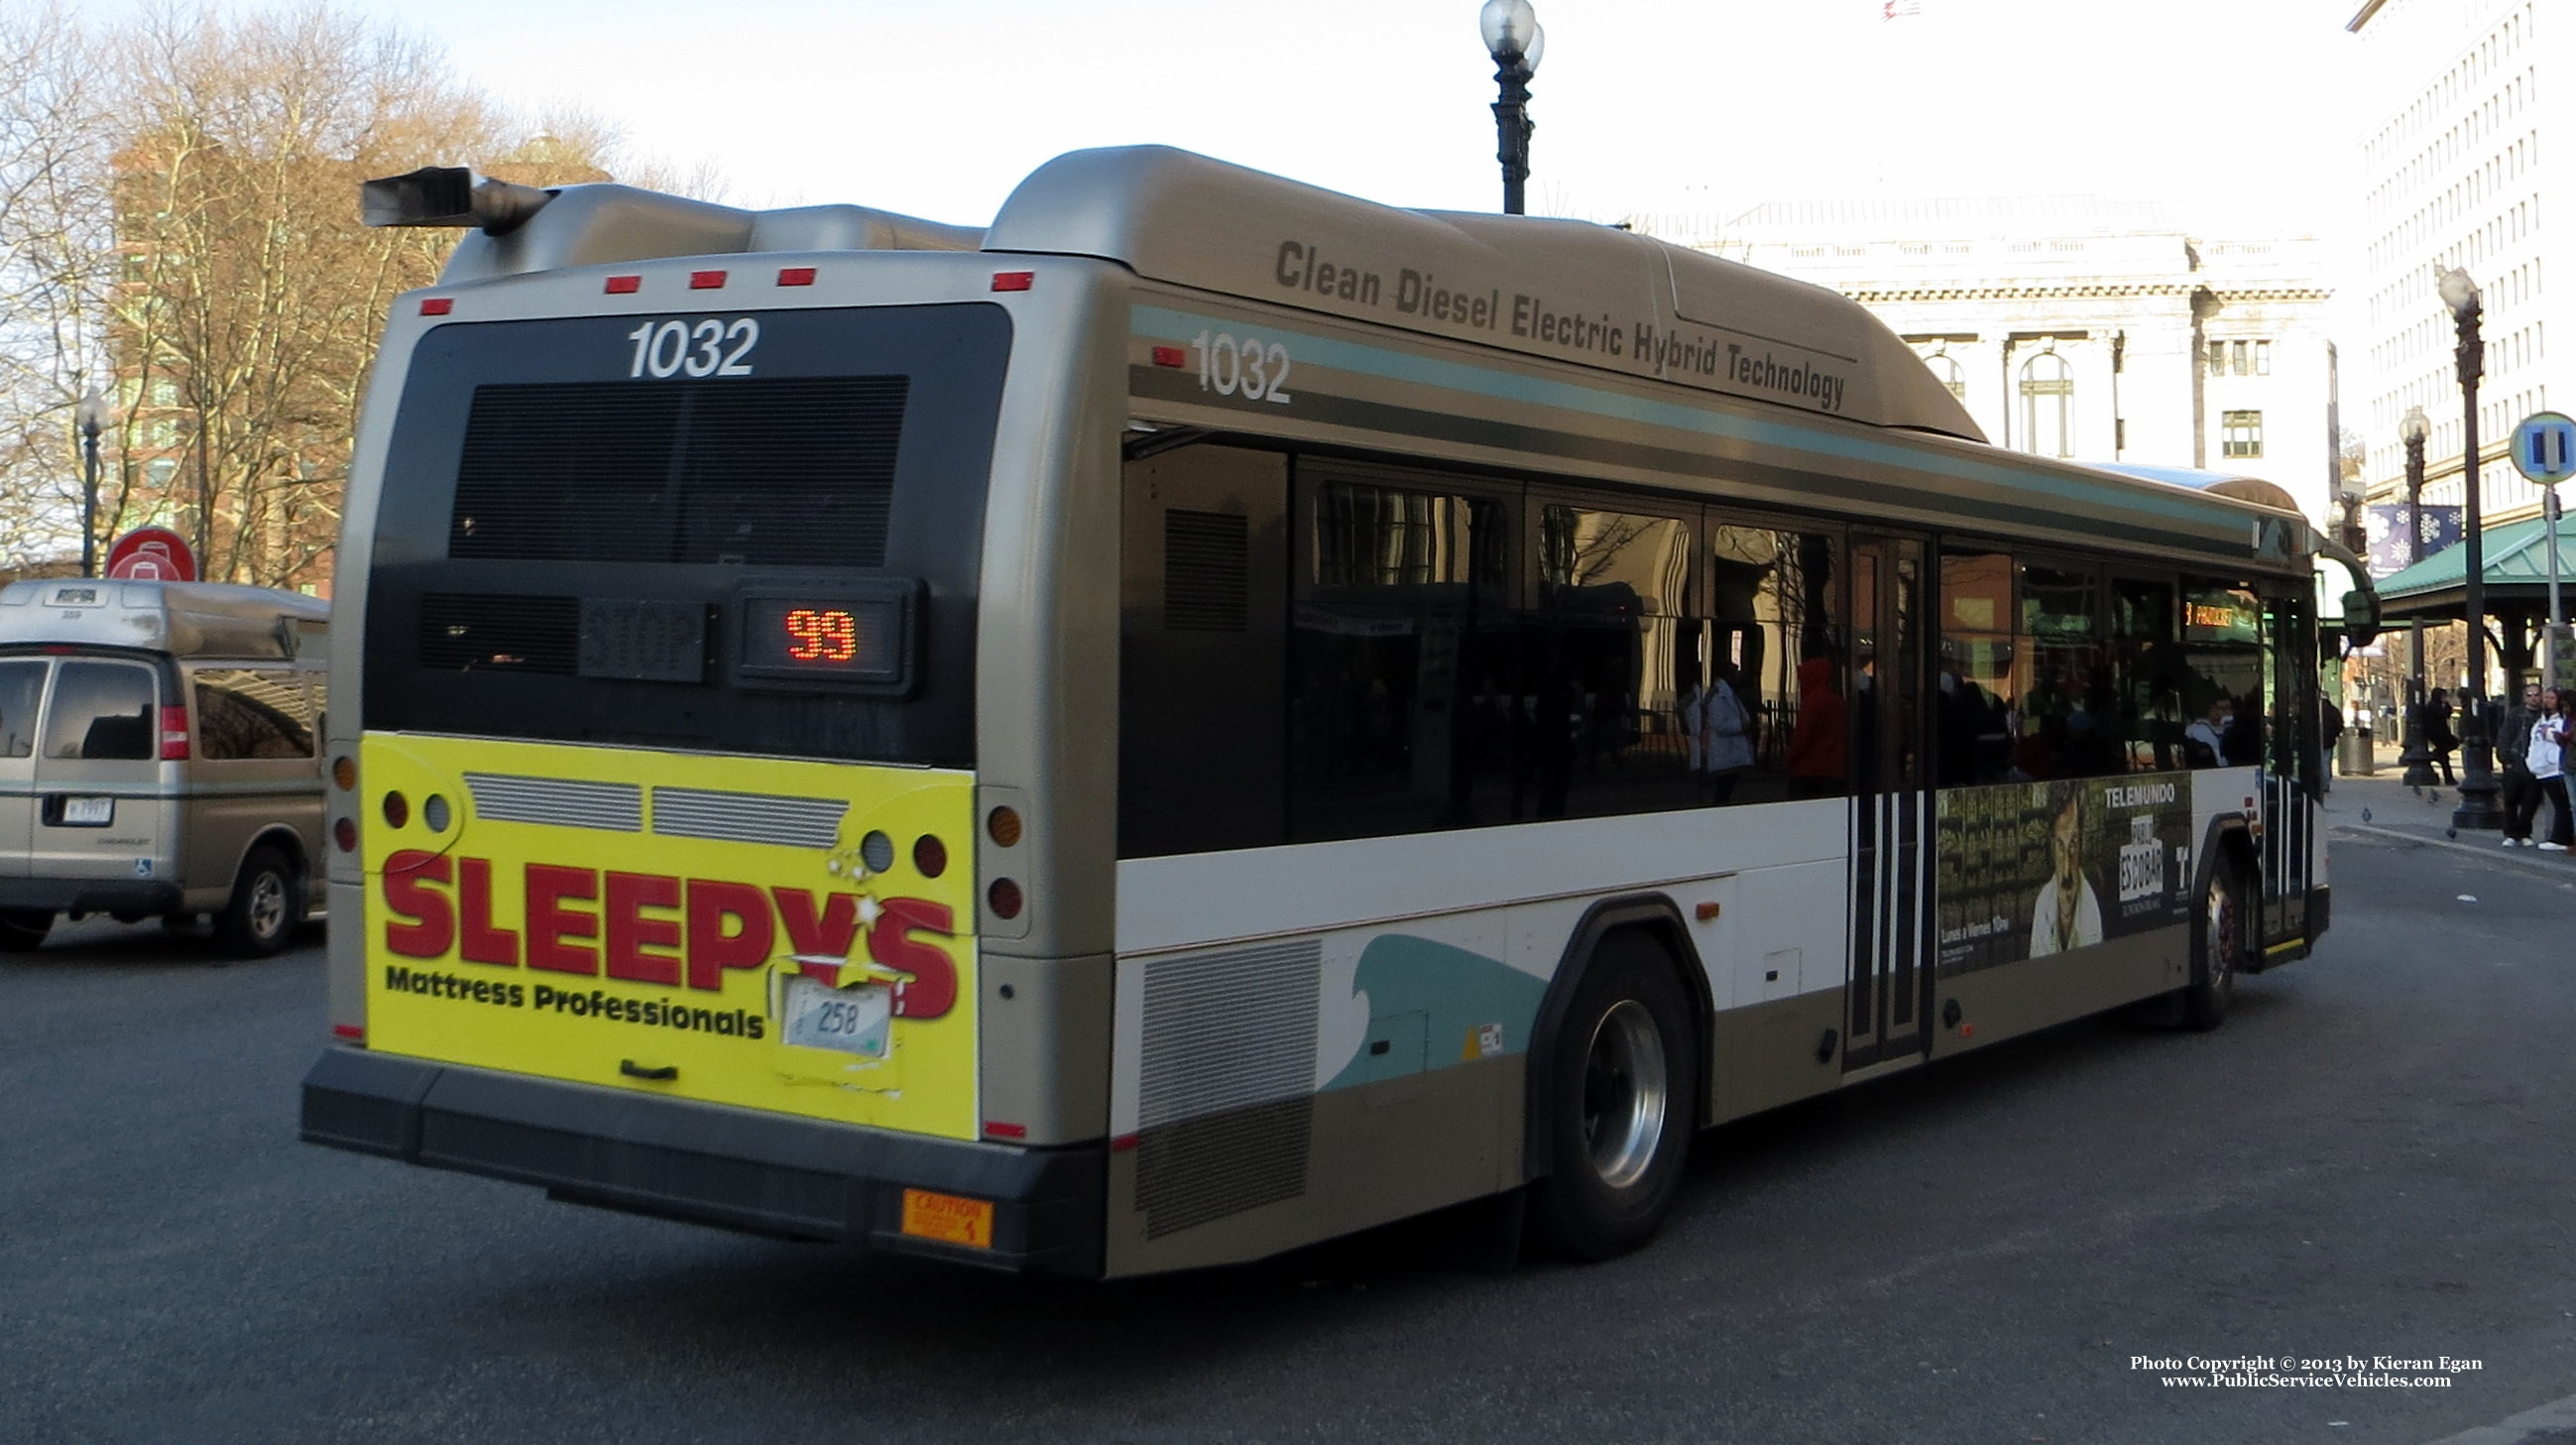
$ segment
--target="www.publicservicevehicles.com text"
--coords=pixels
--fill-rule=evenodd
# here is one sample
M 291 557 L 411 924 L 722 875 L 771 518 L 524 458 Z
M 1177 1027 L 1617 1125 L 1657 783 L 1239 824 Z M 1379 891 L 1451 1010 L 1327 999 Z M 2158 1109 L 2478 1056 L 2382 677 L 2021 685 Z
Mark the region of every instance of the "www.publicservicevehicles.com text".
M 2286 1356 L 2178 1357 L 2130 1356 L 2131 1370 L 2161 1372 L 2160 1384 L 2188 1388 L 2280 1387 L 2285 1388 L 2448 1388 L 2459 1373 L 2483 1370 L 2482 1361 L 2441 1356 L 2425 1358 L 2378 1355 L 2307 1357 Z

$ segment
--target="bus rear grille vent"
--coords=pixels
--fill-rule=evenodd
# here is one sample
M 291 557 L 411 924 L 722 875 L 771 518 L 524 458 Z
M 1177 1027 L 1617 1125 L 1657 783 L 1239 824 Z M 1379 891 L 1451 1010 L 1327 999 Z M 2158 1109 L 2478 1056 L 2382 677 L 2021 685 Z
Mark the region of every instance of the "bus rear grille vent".
M 421 598 L 418 663 L 425 670 L 490 671 L 569 676 L 577 670 L 580 635 L 580 604 L 577 598 L 559 597 L 428 593 Z
M 464 775 L 476 818 L 488 821 L 525 822 L 636 833 L 642 832 L 642 787 L 636 784 L 602 782 L 469 772 Z
M 1169 631 L 1244 632 L 1247 624 L 1248 572 L 1248 519 L 1242 515 L 1169 509 L 1165 513 L 1164 628 Z
M 754 377 L 638 385 L 630 381 L 485 385 L 477 388 L 467 426 L 451 521 L 449 556 L 460 559 L 865 567 L 884 566 L 897 455 L 908 392 L 908 377 Z
M 1197 1119 L 1144 1133 L 1138 1143 L 1137 1206 L 1146 1213 L 1146 1237 L 1153 1239 L 1264 1205 L 1300 1197 L 1305 1194 L 1313 1099 L 1306 1095 L 1220 1116 Z
M 1302 1196 L 1306 1188 L 1320 982 L 1320 941 L 1310 939 L 1150 960 L 1144 965 L 1137 1206 L 1147 1213 L 1147 1236 L 1155 1237 L 1274 1202 Z
M 692 789 L 656 787 L 653 791 L 652 832 L 658 835 L 760 843 L 830 850 L 838 840 L 840 826 L 851 805 L 843 800 Z

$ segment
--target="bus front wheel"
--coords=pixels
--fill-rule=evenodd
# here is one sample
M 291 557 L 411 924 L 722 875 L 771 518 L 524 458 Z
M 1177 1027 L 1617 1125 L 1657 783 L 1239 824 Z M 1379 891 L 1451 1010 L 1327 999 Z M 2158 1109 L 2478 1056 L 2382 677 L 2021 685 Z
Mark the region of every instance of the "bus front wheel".
M 1542 1241 L 1564 1256 L 1600 1261 L 1634 1250 L 1652 1238 L 1679 1191 L 1695 1115 L 1696 1049 L 1690 1033 L 1690 1015 L 1669 961 L 1659 946 L 1641 933 L 1614 933 L 1598 945 L 1552 1045 L 1547 1099 L 1549 1171 L 1531 1193 L 1532 1221 Z
M 2212 868 L 2195 920 L 2191 983 L 2183 990 L 2182 1023 L 2188 1030 L 2204 1032 L 2216 1029 L 2225 1019 L 2231 1005 L 2234 984 L 2246 947 L 2246 892 L 2238 866 L 2222 860 Z

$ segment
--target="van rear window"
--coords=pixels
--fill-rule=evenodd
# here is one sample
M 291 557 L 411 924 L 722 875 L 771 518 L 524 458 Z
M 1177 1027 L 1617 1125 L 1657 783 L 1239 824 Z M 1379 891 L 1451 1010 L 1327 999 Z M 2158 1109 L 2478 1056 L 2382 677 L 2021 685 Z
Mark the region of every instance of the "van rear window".
M 50 759 L 100 761 L 150 760 L 156 757 L 156 686 L 152 670 L 139 664 L 65 660 L 58 669 L 45 732 L 44 756 Z

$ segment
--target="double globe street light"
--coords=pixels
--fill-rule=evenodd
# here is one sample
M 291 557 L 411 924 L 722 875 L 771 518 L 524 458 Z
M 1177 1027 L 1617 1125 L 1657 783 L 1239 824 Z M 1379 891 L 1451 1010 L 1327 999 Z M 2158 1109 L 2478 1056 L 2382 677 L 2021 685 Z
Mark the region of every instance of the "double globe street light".
M 1528 87 L 1543 54 L 1546 34 L 1536 20 L 1531 0 L 1487 0 L 1480 14 L 1480 32 L 1495 66 L 1500 98 L 1492 107 L 1496 120 L 1503 180 L 1503 211 L 1508 214 L 1524 214 L 1524 185 L 1529 173 L 1529 141 L 1535 125 L 1527 117 Z
M 2460 731 L 2463 762 L 2453 826 L 2459 829 L 2500 830 L 2504 823 L 2493 765 L 2493 742 L 2487 712 L 2487 682 L 2477 388 L 2483 372 L 2482 303 L 2479 288 L 2463 269 L 2453 268 L 2442 273 L 2436 284 L 2438 295 L 2453 316 L 2457 336 L 2456 371 L 2463 400 L 2465 595 L 2469 697 Z

